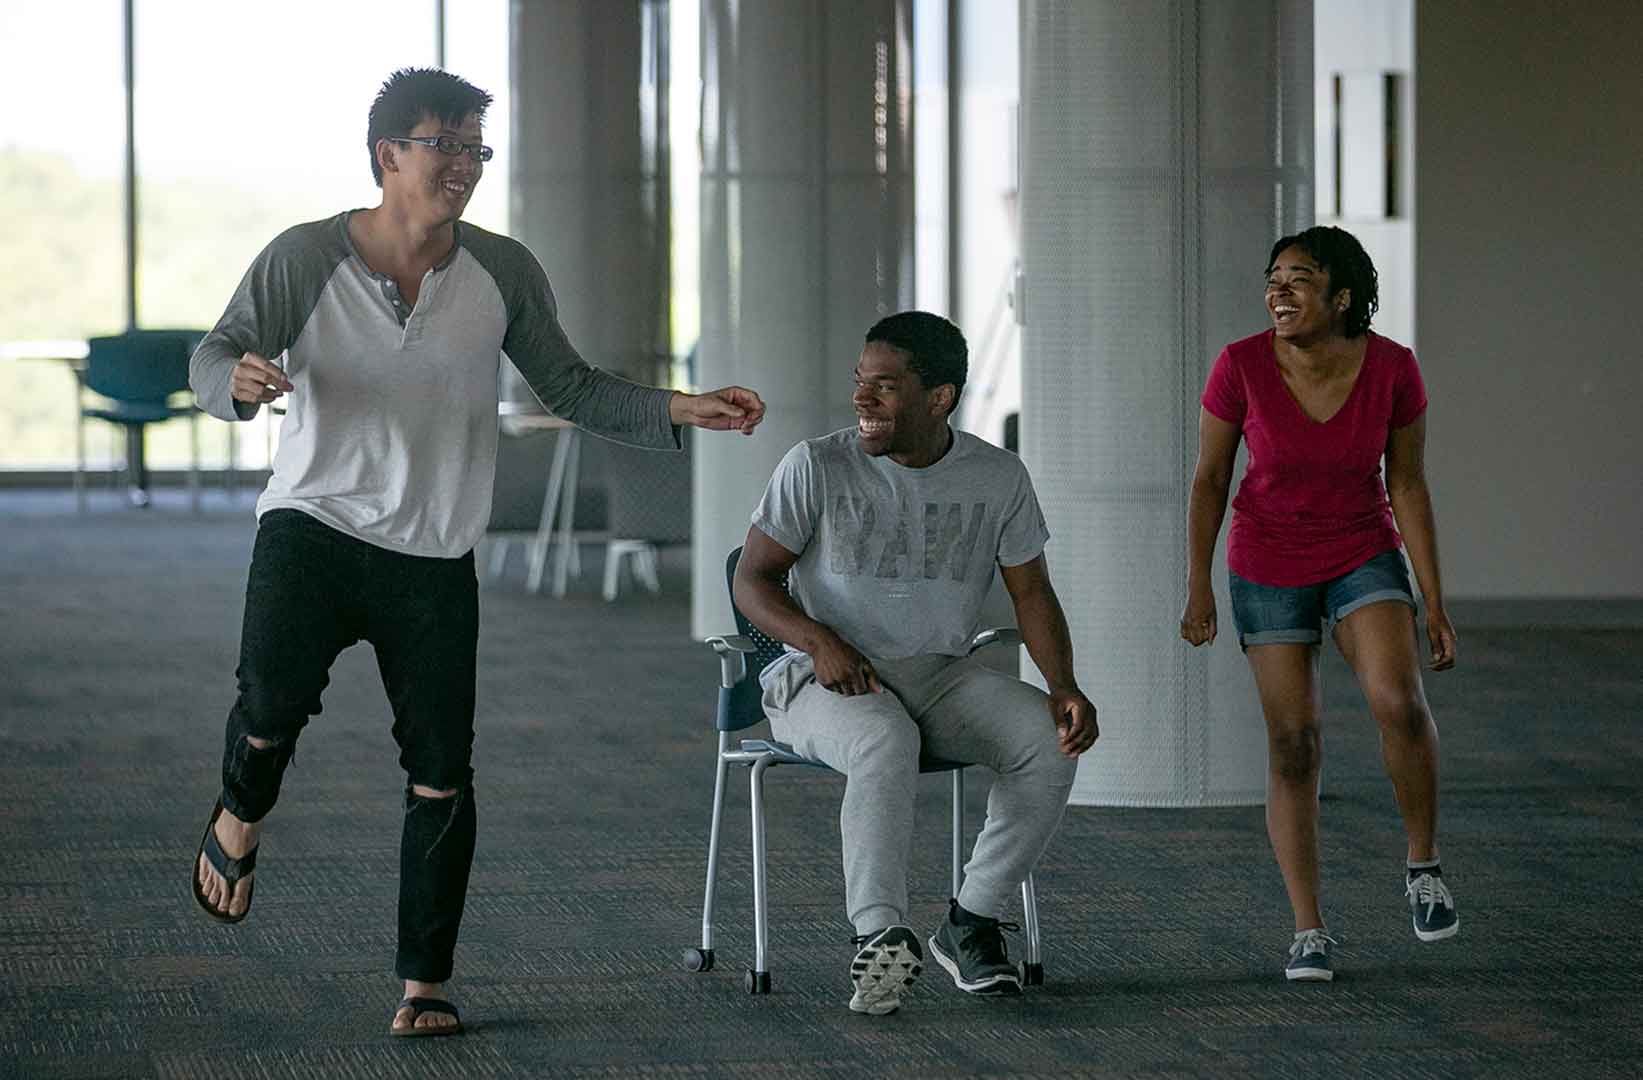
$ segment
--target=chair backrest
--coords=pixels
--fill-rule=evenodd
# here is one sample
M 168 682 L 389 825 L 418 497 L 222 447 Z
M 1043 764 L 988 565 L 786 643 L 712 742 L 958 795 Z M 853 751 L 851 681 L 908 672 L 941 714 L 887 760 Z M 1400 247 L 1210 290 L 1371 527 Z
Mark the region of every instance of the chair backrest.
M 86 385 L 96 393 L 118 401 L 163 404 L 172 393 L 188 389 L 189 360 L 203 333 L 196 331 L 166 330 L 138 330 L 112 336 L 91 338 L 84 373 Z
M 746 673 L 736 687 L 721 691 L 720 706 L 717 712 L 717 727 L 724 731 L 742 730 L 764 720 L 759 674 L 786 651 L 782 643 L 768 636 L 751 623 L 735 604 L 733 583 L 742 548 L 738 547 L 729 553 L 726 562 L 726 580 L 738 633 L 750 639 L 757 650 L 746 657 Z M 785 577 L 782 584 L 786 587 Z

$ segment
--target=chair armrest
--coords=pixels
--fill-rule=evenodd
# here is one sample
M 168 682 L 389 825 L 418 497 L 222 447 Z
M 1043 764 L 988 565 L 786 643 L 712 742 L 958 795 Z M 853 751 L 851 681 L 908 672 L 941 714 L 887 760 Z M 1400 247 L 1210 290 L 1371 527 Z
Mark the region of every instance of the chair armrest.
M 724 636 L 712 636 L 705 639 L 719 656 L 721 665 L 721 686 L 728 689 L 734 687 L 745 677 L 746 669 L 745 656 L 756 652 L 756 647 L 749 637 L 741 635 L 726 635 Z
M 725 635 L 721 636 L 712 636 L 705 639 L 706 643 L 713 647 L 716 653 L 723 655 L 731 651 L 744 654 L 750 654 L 756 651 L 756 647 L 749 637 L 742 635 Z
M 972 654 L 983 648 L 993 645 L 1020 645 L 1022 640 L 1020 633 L 1015 627 L 994 627 L 979 631 L 971 641 L 968 652 Z

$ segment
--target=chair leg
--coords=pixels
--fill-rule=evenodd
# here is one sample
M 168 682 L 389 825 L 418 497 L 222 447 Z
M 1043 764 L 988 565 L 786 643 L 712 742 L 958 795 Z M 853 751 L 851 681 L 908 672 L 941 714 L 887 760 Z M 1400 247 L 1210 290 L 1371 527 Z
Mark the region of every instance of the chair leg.
M 764 811 L 762 782 L 764 772 L 772 763 L 768 757 L 755 763 L 750 770 L 750 793 L 752 828 L 755 935 L 755 965 L 747 974 L 746 986 L 751 994 L 769 993 L 768 946 L 768 907 Z
M 133 507 L 144 508 L 150 506 L 152 501 L 149 489 L 149 479 L 145 449 L 145 425 L 138 423 L 124 425 L 126 440 L 126 475 L 128 487 L 128 501 Z
M 1022 968 L 1022 981 L 1024 985 L 1041 985 L 1043 981 L 1043 971 L 1041 955 L 1041 942 L 1035 882 L 1030 872 L 1022 883 L 1023 915 L 1027 937 L 1027 956 Z
M 727 781 L 728 765 L 723 756 L 729 745 L 729 732 L 720 732 L 716 760 L 714 799 L 710 828 L 709 847 L 704 895 L 700 948 L 685 952 L 685 965 L 688 970 L 703 972 L 711 970 L 714 965 L 713 923 L 716 895 L 716 883 L 725 786 Z
M 951 897 L 956 900 L 960 893 L 963 881 L 964 785 L 964 768 L 960 768 L 952 770 L 952 796 L 953 800 L 951 854 Z

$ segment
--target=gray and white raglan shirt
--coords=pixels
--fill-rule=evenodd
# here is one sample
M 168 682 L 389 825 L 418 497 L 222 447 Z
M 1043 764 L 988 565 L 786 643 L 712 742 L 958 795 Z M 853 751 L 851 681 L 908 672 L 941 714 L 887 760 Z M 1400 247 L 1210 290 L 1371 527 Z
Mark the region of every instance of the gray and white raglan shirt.
M 887 457 L 864 453 L 854 426 L 797 444 L 778 464 L 751 523 L 798 558 L 789 572 L 789 590 L 808 616 L 829 627 L 871 659 L 889 660 L 929 654 L 964 655 L 980 626 L 983 606 L 997 567 L 1026 564 L 1043 552 L 1049 533 L 1028 472 L 1016 455 L 959 430 L 945 456 L 925 468 L 908 468 Z M 760 676 L 767 681 L 783 661 L 777 660 Z
M 639 386 L 588 365 L 569 342 L 559 322 L 547 275 L 526 247 L 514 240 L 459 221 L 452 253 L 424 276 L 414 308 L 407 308 L 390 278 L 370 271 L 353 246 L 345 214 L 284 231 L 255 259 L 218 322 L 191 358 L 190 381 L 202 409 L 223 420 L 250 419 L 257 407 L 231 399 L 231 371 L 244 353 L 253 352 L 281 363 L 292 385 L 270 482 L 257 504 L 258 517 L 275 508 L 295 508 L 346 534 L 390 550 L 421 556 L 458 558 L 475 547 L 489 521 L 498 437 L 498 376 L 504 352 L 544 405 L 556 415 L 613 440 L 647 448 L 680 449 L 678 431 L 668 420 L 670 391 Z

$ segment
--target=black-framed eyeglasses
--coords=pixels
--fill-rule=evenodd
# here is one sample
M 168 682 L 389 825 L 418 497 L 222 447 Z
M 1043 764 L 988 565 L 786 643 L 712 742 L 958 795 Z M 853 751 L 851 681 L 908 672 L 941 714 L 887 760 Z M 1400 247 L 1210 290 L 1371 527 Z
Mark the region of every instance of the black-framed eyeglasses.
M 448 156 L 457 156 L 465 152 L 476 161 L 483 163 L 491 160 L 495 152 L 490 146 L 464 143 L 459 139 L 449 136 L 415 137 L 386 137 L 388 141 L 414 143 L 432 147 Z

